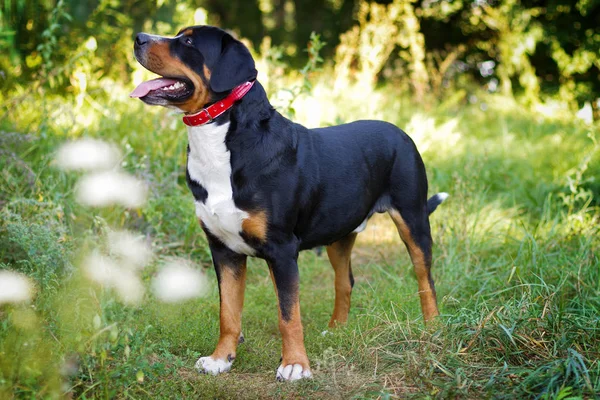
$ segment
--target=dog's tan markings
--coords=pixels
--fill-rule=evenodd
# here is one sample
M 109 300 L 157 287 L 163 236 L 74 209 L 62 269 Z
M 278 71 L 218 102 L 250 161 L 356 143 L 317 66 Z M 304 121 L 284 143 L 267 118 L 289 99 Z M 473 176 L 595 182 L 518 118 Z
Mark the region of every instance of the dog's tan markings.
M 305 371 L 310 369 L 309 363 L 304 344 L 303 329 L 300 316 L 300 307 L 299 302 L 296 298 L 296 300 L 291 307 L 290 321 L 285 321 L 279 312 L 279 326 L 282 337 L 282 365 L 285 366 L 289 365 L 300 364 Z
M 210 100 L 210 93 L 208 87 L 206 87 L 202 79 L 194 72 L 190 68 L 186 67 L 183 63 L 179 62 L 185 75 L 193 84 L 195 89 L 193 95 L 189 99 L 182 103 L 177 104 L 178 108 L 185 112 L 195 112 L 201 110 Z
M 275 285 L 275 280 L 274 276 L 273 271 L 270 264 L 268 262 L 269 266 L 269 270 L 270 276 L 274 286 L 276 296 L 277 300 L 279 298 L 278 294 L 278 290 L 276 284 Z
M 181 29 L 180 29 L 175 36 L 178 36 L 182 34 L 187 31 L 193 32 L 193 29 L 185 27 Z
M 262 242 L 265 242 L 267 238 L 268 224 L 267 214 L 263 211 L 256 212 L 250 213 L 248 218 L 247 218 L 242 221 L 242 229 L 245 234 L 258 240 Z
M 329 327 L 334 327 L 338 324 L 346 324 L 351 302 L 351 297 L 352 285 L 350 276 L 351 274 L 351 251 L 357 235 L 355 232 L 351 234 L 327 247 L 327 253 L 330 261 L 335 272 L 335 302 L 333 314 L 329 323 Z
M 220 270 L 220 335 L 218 343 L 214 351 L 211 356 L 214 360 L 218 359 L 230 361 L 234 359 L 236 355 L 236 351 L 241 333 L 241 320 L 245 286 L 246 272 L 246 261 L 244 260 L 243 264 L 233 267 L 225 265 L 219 266 Z
M 184 102 L 175 104 L 179 109 L 185 112 L 196 112 L 203 108 L 210 100 L 210 93 L 208 88 L 200 76 L 190 68 L 177 58 L 172 56 L 169 49 L 168 42 L 159 41 L 153 44 L 148 51 L 147 60 L 147 68 L 151 71 L 161 76 L 177 78 L 178 77 L 184 77 L 190 80 L 194 87 L 194 94 Z
M 193 33 L 193 29 L 184 29 L 183 32 L 180 31 L 177 36 L 181 35 L 186 36 L 191 36 Z
M 289 308 L 289 321 L 284 319 L 281 312 L 281 307 L 278 307 L 279 325 L 280 332 L 282 336 L 282 360 L 281 365 L 285 366 L 289 365 L 300 364 L 304 370 L 310 370 L 309 361 L 306 352 L 304 344 L 303 327 L 301 321 L 298 288 L 295 288 L 293 293 L 288 293 L 289 297 L 293 299 L 288 306 Z M 275 289 L 277 296 L 279 305 L 279 295 L 272 270 L 271 265 L 269 265 L 270 273 Z
M 168 69 L 167 65 L 173 63 L 174 58 L 170 54 L 169 48 L 167 42 L 163 40 L 158 40 L 153 43 L 149 48 L 147 52 L 147 63 L 146 67 L 151 71 L 155 73 L 164 76 L 168 75 L 167 74 L 164 68 Z
M 431 260 L 426 257 L 421 249 L 416 243 L 406 223 L 398 211 L 392 209 L 388 212 L 395 224 L 399 233 L 409 252 L 417 278 L 422 311 L 425 321 L 429 321 L 439 314 L 437 306 L 436 293 L 430 273 L 431 264 Z
M 205 65 L 204 65 L 203 69 L 205 77 L 208 80 L 210 80 L 212 73 L 209 68 Z

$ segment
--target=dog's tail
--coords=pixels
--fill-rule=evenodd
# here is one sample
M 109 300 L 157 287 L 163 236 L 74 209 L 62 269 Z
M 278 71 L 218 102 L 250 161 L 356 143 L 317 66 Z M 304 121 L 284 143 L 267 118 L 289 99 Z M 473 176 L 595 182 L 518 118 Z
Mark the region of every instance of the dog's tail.
M 427 206 L 428 214 L 430 214 L 434 212 L 438 206 L 448 198 L 449 194 L 444 192 L 439 192 L 441 193 L 436 194 L 430 198 L 429 198 L 427 202 Z

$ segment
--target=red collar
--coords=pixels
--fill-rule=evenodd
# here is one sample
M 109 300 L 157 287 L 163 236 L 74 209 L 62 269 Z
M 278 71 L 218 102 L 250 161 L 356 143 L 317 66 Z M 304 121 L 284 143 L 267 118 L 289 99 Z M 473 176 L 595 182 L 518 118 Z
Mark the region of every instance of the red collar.
M 193 114 L 183 116 L 183 122 L 188 126 L 197 126 L 212 122 L 216 118 L 232 107 L 234 103 L 244 97 L 252 87 L 255 81 L 248 81 L 234 88 L 230 94 L 225 98 Z

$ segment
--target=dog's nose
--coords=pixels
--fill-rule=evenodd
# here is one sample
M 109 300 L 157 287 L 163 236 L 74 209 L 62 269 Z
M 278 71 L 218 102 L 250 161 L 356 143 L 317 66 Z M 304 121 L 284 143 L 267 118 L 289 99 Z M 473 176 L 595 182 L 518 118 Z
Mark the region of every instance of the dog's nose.
M 138 33 L 136 36 L 135 40 L 135 44 L 139 46 L 141 46 L 145 44 L 150 41 L 150 37 L 148 34 L 142 33 Z

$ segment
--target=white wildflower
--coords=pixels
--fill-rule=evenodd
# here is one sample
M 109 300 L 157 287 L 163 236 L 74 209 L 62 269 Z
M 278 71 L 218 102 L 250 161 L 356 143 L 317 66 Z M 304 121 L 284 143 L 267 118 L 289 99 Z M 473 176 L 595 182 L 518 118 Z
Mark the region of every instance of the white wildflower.
M 140 278 L 139 278 L 134 271 L 122 268 L 119 269 L 119 278 L 113 281 L 113 286 L 121 299 L 124 303 L 132 305 L 139 304 L 143 298 L 144 288 Z
M 102 255 L 96 251 L 94 251 L 86 257 L 83 263 L 84 271 L 89 279 L 104 286 L 112 286 L 113 282 L 118 281 L 121 274 L 121 268 L 111 259 Z
M 207 291 L 208 286 L 206 278 L 204 274 L 188 265 L 187 261 L 179 261 L 175 260 L 170 262 L 162 268 L 154 279 L 152 284 L 153 290 L 157 298 L 164 302 L 171 303 L 183 301 L 205 295 Z
M 56 157 L 57 164 L 62 168 L 68 170 L 104 170 L 112 168 L 116 166 L 121 158 L 121 153 L 117 147 L 109 143 L 99 140 L 86 138 L 64 144 L 59 150 Z
M 137 235 L 127 231 L 112 231 L 108 233 L 108 242 L 111 253 L 121 258 L 123 266 L 134 268 L 143 268 L 148 264 L 152 256 L 151 250 L 149 246 L 145 241 L 143 236 Z
M 13 271 L 3 270 L 0 273 L 0 304 L 9 303 L 17 303 L 28 302 L 32 299 L 33 293 L 33 286 L 30 280 L 24 275 Z
M 137 304 L 142 300 L 144 292 L 144 288 L 140 278 L 136 275 L 135 271 L 122 267 L 110 258 L 106 257 L 95 251 L 86 257 L 83 264 L 85 272 L 88 278 L 108 288 L 115 289 L 122 301 L 129 304 Z
M 132 176 L 122 172 L 102 172 L 95 173 L 82 177 L 77 189 L 77 198 L 80 203 L 87 205 L 99 207 L 115 204 L 119 204 L 130 208 L 139 207 L 144 203 L 146 196 L 146 188 L 143 183 Z

